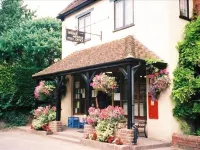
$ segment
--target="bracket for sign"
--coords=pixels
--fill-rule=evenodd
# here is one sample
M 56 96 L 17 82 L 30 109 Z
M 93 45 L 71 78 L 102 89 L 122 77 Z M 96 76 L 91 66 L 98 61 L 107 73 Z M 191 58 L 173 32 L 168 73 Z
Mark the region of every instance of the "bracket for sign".
M 99 36 L 101 41 L 102 41 L 102 31 L 100 31 L 100 36 L 99 34 L 95 34 L 86 32 L 83 32 L 91 35 Z

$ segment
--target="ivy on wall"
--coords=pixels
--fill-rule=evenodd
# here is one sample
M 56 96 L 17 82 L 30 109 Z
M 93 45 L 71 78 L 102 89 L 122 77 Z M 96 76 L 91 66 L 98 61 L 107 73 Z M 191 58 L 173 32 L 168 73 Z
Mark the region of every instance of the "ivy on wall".
M 187 123 L 191 129 L 189 133 L 187 130 L 187 134 L 199 134 L 200 128 L 200 17 L 199 17 L 195 20 L 194 20 L 186 25 L 184 33 L 184 40 L 178 43 L 177 50 L 178 48 L 179 54 L 179 60 L 178 65 L 174 72 L 174 85 L 172 93 L 172 97 L 175 102 L 175 107 L 173 111 L 174 116 L 184 121 L 184 124 Z

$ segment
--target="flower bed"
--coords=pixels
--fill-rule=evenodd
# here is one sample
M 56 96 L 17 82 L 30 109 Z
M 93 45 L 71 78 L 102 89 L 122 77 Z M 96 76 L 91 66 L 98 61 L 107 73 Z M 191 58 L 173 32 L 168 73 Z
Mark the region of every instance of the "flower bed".
M 116 133 L 121 130 L 118 129 L 118 123 L 124 122 L 125 124 L 126 120 L 124 116 L 125 112 L 124 111 L 121 107 L 115 106 L 116 107 L 110 106 L 109 106 L 106 108 L 101 110 L 93 108 L 94 107 L 89 108 L 88 113 L 89 111 L 89 115 L 86 119 L 86 123 L 89 125 L 85 125 L 84 130 L 86 132 L 85 134 L 85 138 L 88 139 L 97 141 L 110 143 L 114 143 L 118 145 L 122 145 L 123 143 L 122 139 L 120 138 L 121 134 Z M 131 138 L 133 135 L 133 130 L 130 130 L 131 134 Z M 93 133 L 90 132 L 93 131 Z

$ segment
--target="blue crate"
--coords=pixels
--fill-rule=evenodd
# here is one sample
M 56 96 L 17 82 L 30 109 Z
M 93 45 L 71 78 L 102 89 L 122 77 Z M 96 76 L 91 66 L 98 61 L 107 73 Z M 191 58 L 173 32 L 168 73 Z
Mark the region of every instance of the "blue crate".
M 79 124 L 79 128 L 84 128 L 85 122 L 80 122 Z
M 80 128 L 80 126 L 79 117 L 68 117 L 68 127 L 73 128 Z

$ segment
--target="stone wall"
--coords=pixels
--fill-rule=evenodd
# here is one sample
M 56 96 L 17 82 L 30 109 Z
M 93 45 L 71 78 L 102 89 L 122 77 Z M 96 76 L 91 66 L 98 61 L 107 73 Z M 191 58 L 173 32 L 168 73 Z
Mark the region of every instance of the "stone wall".
M 49 123 L 49 128 L 50 128 L 52 132 L 61 132 L 62 130 L 62 122 L 60 121 L 53 121 Z
M 172 137 L 172 144 L 173 146 L 188 150 L 200 150 L 200 136 L 185 135 L 179 134 L 174 133 Z

